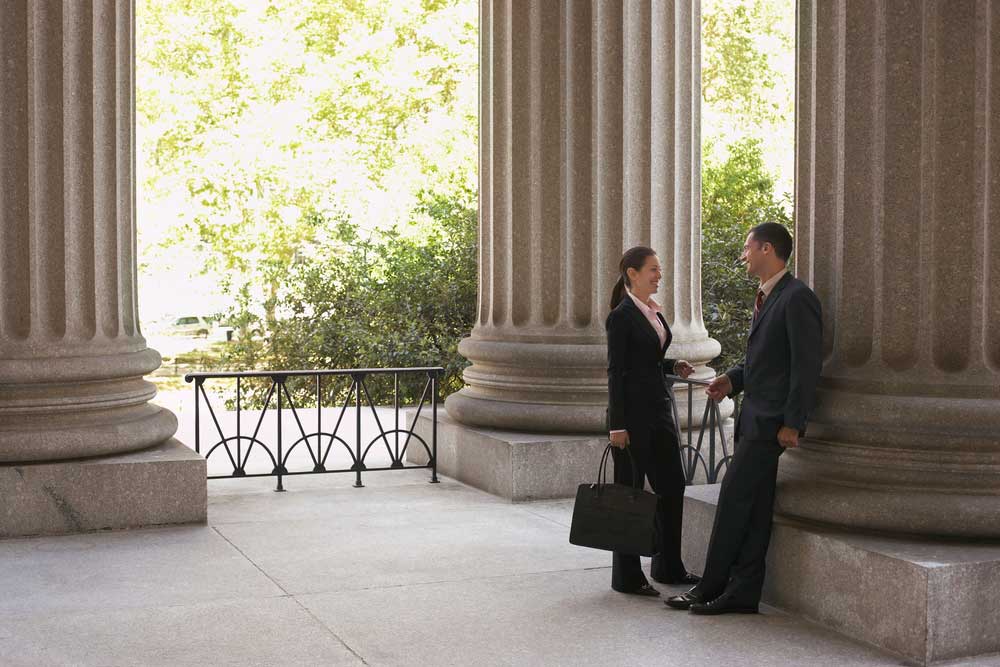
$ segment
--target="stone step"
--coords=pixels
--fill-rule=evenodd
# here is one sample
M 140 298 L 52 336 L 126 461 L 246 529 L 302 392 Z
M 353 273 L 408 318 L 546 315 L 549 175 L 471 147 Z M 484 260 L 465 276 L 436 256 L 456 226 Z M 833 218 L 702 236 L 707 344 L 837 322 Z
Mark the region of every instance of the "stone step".
M 1000 543 L 972 543 L 879 535 L 864 535 L 829 527 L 802 524 L 778 516 L 775 520 L 767 561 L 767 578 L 763 595 L 763 602 L 901 656 L 921 665 L 1000 651 Z M 683 558 L 691 571 L 702 572 L 721 485 L 688 486 L 684 512 Z

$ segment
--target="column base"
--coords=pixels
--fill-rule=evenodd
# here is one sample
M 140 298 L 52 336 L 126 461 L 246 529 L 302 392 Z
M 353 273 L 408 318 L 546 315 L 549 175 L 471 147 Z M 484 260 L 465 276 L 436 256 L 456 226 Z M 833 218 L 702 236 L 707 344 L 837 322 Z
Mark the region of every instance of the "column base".
M 1000 608 L 994 603 L 1000 596 L 1000 542 L 963 542 L 860 534 L 797 522 L 776 516 L 767 562 L 767 578 L 762 601 L 900 656 L 920 666 L 940 661 L 1000 652 Z M 683 557 L 690 570 L 702 572 L 717 503 L 719 485 L 689 487 L 685 499 Z
M 596 478 L 598 464 L 608 437 L 599 434 L 577 435 L 538 434 L 469 426 L 457 422 L 444 410 L 438 410 L 438 471 L 442 474 L 501 497 L 514 501 L 521 501 L 573 497 L 579 484 Z M 414 431 L 430 445 L 432 424 L 431 417 L 421 414 Z M 407 460 L 420 465 L 428 461 L 423 447 L 411 445 L 407 450 Z
M 478 396 L 468 386 L 447 398 L 446 405 L 454 420 L 467 425 L 471 428 L 511 430 L 528 429 L 534 432 L 577 434 L 591 434 L 601 432 L 606 426 L 606 396 L 602 396 L 603 402 L 588 404 L 521 402 Z
M 520 501 L 575 497 L 579 484 L 596 480 L 598 464 L 608 440 L 605 434 L 567 435 L 532 433 L 470 426 L 457 422 L 444 410 L 438 410 L 438 471 L 442 474 L 506 499 Z M 415 433 L 431 445 L 432 420 L 426 413 L 422 413 L 415 427 Z M 428 457 L 422 446 L 414 442 L 407 450 L 407 460 L 416 464 L 426 464 Z M 706 477 L 705 466 L 695 465 L 694 484 L 704 484 Z M 724 426 L 730 443 L 732 435 L 732 420 L 727 420 Z M 682 432 L 682 445 L 686 445 L 686 432 Z M 707 435 L 703 455 L 708 456 Z M 693 436 L 693 444 L 697 445 L 697 432 Z M 609 476 L 614 471 L 609 464 Z M 717 455 L 721 457 L 721 445 Z
M 1000 539 L 1000 523 L 995 519 L 1000 513 L 1000 456 L 987 448 L 985 439 L 981 450 L 919 450 L 900 448 L 883 448 L 840 442 L 822 441 L 810 438 L 782 456 L 775 510 L 788 517 L 804 521 L 843 526 L 853 530 L 946 537 L 950 539 Z
M 121 455 L 45 463 L 0 465 L 0 538 L 69 533 L 183 523 L 205 523 L 207 518 L 206 462 L 203 458 L 174 438 L 154 447 Z

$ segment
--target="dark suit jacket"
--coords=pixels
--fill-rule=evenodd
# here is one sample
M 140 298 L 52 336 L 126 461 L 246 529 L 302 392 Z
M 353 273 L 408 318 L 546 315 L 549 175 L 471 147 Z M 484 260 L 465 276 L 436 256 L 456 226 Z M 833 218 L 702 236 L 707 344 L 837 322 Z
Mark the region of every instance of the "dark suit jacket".
M 655 330 L 628 294 L 609 315 L 606 321 L 608 344 L 608 385 L 609 391 L 608 430 L 633 430 L 659 422 L 672 424 L 665 374 L 673 372 L 675 360 L 663 357 L 672 340 L 672 333 L 662 315 L 657 314 L 666 331 L 665 343 L 661 346 Z
M 782 277 L 766 300 L 757 318 L 751 327 L 744 362 L 727 371 L 733 387 L 733 395 L 743 392 L 744 396 L 737 426 L 737 437 L 752 440 L 775 440 L 782 425 L 796 428 L 804 436 L 810 410 L 814 405 L 816 387 L 822 364 L 822 331 L 820 302 L 811 289 L 789 273 Z

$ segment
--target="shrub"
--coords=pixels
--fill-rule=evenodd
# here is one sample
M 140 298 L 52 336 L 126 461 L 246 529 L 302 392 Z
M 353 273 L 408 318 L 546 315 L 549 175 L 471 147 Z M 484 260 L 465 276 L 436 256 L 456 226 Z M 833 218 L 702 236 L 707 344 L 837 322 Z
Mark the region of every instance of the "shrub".
M 458 196 L 425 195 L 414 217 L 426 220 L 419 235 L 404 235 L 397 230 L 364 232 L 351 221 L 328 221 L 329 238 L 293 266 L 275 308 L 273 322 L 264 323 L 244 297 L 232 318 L 244 330 L 264 329 L 262 337 L 244 337 L 232 347 L 224 362 L 233 368 L 317 369 L 444 366 L 439 393 L 442 398 L 462 387 L 461 372 L 468 363 L 457 352 L 458 341 L 473 328 L 477 295 L 477 220 L 474 196 L 463 192 Z M 365 383 L 377 405 L 393 402 L 392 377 L 373 377 Z M 418 399 L 427 377 L 400 377 L 401 400 L 408 402 Z M 330 382 L 324 400 L 327 405 L 342 400 L 349 383 Z M 302 382 L 288 383 L 303 400 L 315 401 L 314 387 Z M 247 400 L 262 400 L 262 388 L 257 388 Z

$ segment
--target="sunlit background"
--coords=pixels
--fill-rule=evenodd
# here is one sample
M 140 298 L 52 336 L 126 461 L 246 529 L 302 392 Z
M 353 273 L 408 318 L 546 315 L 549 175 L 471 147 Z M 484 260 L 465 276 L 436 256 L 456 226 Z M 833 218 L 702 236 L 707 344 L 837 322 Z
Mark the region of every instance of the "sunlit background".
M 162 393 L 181 389 L 184 371 L 224 368 L 316 368 L 440 364 L 449 369 L 443 393 L 458 389 L 463 362 L 455 345 L 472 328 L 476 295 L 475 254 L 478 81 L 478 1 L 471 0 L 138 0 L 136 49 L 139 300 L 145 334 L 165 358 L 156 378 Z M 773 218 L 790 225 L 793 176 L 794 0 L 703 0 L 702 94 L 704 273 L 706 326 L 730 351 L 745 332 L 745 277 L 731 265 L 732 241 L 755 222 Z

